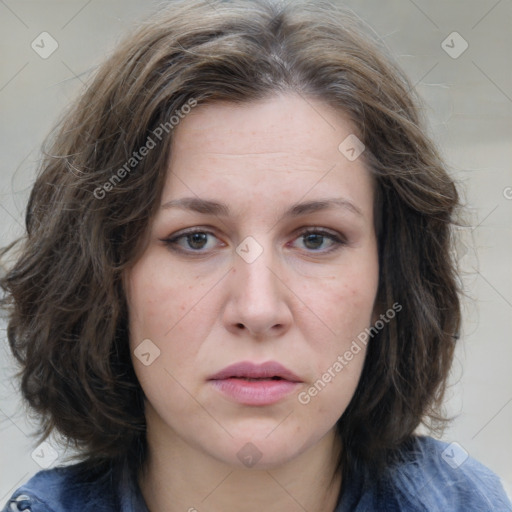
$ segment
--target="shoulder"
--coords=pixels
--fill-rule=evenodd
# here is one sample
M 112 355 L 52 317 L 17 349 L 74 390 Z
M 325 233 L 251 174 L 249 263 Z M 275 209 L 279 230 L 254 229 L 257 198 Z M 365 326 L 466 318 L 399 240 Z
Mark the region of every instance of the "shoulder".
M 85 512 L 89 511 L 110 512 L 117 510 L 116 498 L 111 470 L 96 470 L 86 469 L 83 464 L 75 464 L 70 466 L 59 467 L 39 472 L 28 481 L 15 491 L 3 510 L 5 512 L 28 510 L 32 512 L 72 512 L 76 511 Z
M 469 456 L 462 446 L 455 443 L 450 444 L 419 435 L 402 452 L 401 461 L 389 469 L 388 482 L 394 490 L 393 494 L 399 510 L 416 511 L 430 511 L 445 510 L 466 512 L 477 511 L 511 511 L 512 507 L 497 476 L 490 470 Z

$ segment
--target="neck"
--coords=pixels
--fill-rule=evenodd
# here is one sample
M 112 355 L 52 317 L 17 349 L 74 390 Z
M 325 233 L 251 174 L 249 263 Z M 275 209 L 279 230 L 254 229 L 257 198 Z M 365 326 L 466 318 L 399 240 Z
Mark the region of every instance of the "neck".
M 234 467 L 219 461 L 175 438 L 171 444 L 156 443 L 148 430 L 148 442 L 149 454 L 144 470 L 139 473 L 139 483 L 142 494 L 150 511 L 165 510 L 171 512 L 198 512 L 205 509 L 211 512 L 237 511 L 242 512 L 276 511 L 299 512 L 331 512 L 335 510 L 341 486 L 341 475 L 335 473 L 339 447 L 333 432 L 328 434 L 311 448 L 281 466 L 258 470 Z

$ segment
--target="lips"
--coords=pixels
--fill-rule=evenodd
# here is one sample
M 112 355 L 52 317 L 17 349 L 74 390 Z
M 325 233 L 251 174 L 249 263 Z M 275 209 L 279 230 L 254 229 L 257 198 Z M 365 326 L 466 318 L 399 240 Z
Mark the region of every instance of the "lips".
M 225 368 L 208 379 L 210 380 L 243 379 L 250 381 L 263 380 L 285 380 L 291 382 L 302 382 L 300 378 L 278 362 L 271 361 L 261 364 L 256 364 L 249 362 L 244 362 L 236 363 Z
M 225 368 L 208 379 L 214 389 L 228 399 L 244 406 L 270 406 L 284 400 L 292 394 L 302 382 L 299 377 L 279 363 L 275 362 L 268 362 L 261 364 L 256 364 L 249 362 L 240 362 Z

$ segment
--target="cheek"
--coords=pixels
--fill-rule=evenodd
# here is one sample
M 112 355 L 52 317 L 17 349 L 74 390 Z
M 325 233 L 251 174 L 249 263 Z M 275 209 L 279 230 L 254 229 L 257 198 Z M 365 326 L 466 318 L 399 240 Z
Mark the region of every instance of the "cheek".
M 370 324 L 374 307 L 377 285 L 377 279 L 360 276 L 360 279 L 351 277 L 338 277 L 323 281 L 305 289 L 304 296 L 308 298 L 304 302 L 323 324 L 325 332 L 339 339 L 340 337 L 345 340 L 356 335 Z
M 130 322 L 130 332 L 134 341 L 141 337 L 154 337 L 162 342 L 170 331 L 176 328 L 191 309 L 200 292 L 199 288 L 192 285 L 190 279 L 185 280 L 182 275 L 163 263 L 162 258 L 157 255 L 149 255 L 138 262 L 127 279 L 127 293 Z
M 316 354 L 314 365 L 315 381 L 321 380 L 318 386 L 319 399 L 315 401 L 318 414 L 326 414 L 332 418 L 328 411 L 333 407 L 338 411 L 342 411 L 348 404 L 357 385 L 366 356 L 366 344 L 361 342 L 358 336 L 371 326 L 374 306 L 378 284 L 378 265 L 368 264 L 345 266 L 337 274 L 319 281 L 310 281 L 303 292 L 308 301 L 304 301 L 315 314 L 305 312 L 302 316 L 302 328 Z
M 158 258 L 153 255 L 140 260 L 130 273 L 126 281 L 126 286 L 129 314 L 129 340 L 135 373 L 147 397 L 154 403 L 165 403 L 171 395 L 178 410 L 181 404 L 186 402 L 183 390 L 179 384 L 182 380 L 181 371 L 190 373 L 190 362 L 193 358 L 194 344 L 185 337 L 187 328 L 190 336 L 190 319 L 188 313 L 194 300 L 191 291 L 181 278 L 165 266 L 159 265 Z M 149 364 L 137 357 L 137 349 L 143 340 L 151 340 L 146 351 L 151 354 Z M 173 340 L 182 340 L 186 339 L 192 343 L 173 343 Z
M 159 368 L 184 381 L 194 372 L 194 361 L 216 318 L 215 294 L 208 293 L 215 281 L 211 284 L 212 275 L 207 278 L 187 274 L 169 266 L 159 254 L 148 255 L 133 268 L 127 281 L 127 294 L 129 311 L 130 345 L 135 368 L 142 384 L 156 378 L 155 368 Z M 148 339 L 154 343 L 159 351 L 158 358 L 149 366 L 143 366 L 135 357 L 134 351 L 142 341 Z M 165 381 L 170 377 L 163 375 Z
M 324 359 L 323 367 L 314 380 L 301 392 L 299 402 L 303 410 L 304 424 L 316 424 L 320 431 L 326 431 L 331 429 L 341 417 L 352 399 L 360 377 L 365 357 L 365 349 L 363 346 L 357 354 L 352 354 L 350 361 L 344 358 L 345 351 L 340 350 Z

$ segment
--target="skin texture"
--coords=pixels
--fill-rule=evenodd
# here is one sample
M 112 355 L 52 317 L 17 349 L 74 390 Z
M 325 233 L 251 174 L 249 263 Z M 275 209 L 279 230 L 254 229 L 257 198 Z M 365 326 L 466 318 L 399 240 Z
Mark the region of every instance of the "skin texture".
M 373 181 L 361 158 L 350 162 L 337 148 L 354 129 L 341 114 L 321 101 L 289 94 L 241 105 L 220 102 L 196 107 L 176 129 L 161 205 L 186 196 L 226 203 L 230 211 L 229 216 L 200 213 L 177 207 L 162 207 L 151 223 L 148 247 L 125 278 L 130 317 L 130 340 L 132 352 L 147 338 L 160 350 L 160 355 L 147 367 L 133 355 L 134 368 L 146 396 L 147 433 L 150 452 L 146 473 L 140 473 L 139 484 L 150 510 L 266 511 L 334 510 L 341 482 L 337 477 L 331 483 L 338 447 L 334 433 L 335 425 L 353 396 L 364 362 L 364 347 L 307 405 L 299 402 L 298 394 L 309 389 L 350 346 L 359 333 L 372 324 L 378 281 L 377 244 L 373 221 Z M 278 361 L 301 378 L 296 390 L 271 406 L 243 406 L 215 390 L 208 378 L 225 367 L 239 361 Z M 294 204 L 335 198 L 350 202 L 354 208 L 337 206 L 292 217 L 282 217 Z M 236 454 L 250 442 L 251 446 L 257 463 L 247 468 Z M 305 228 L 317 228 L 338 236 L 345 243 L 337 244 L 327 237 L 303 236 Z M 189 227 L 210 234 L 198 240 L 175 237 Z M 263 250 L 251 264 L 235 251 L 241 245 L 251 256 Z

